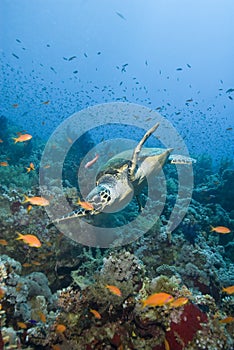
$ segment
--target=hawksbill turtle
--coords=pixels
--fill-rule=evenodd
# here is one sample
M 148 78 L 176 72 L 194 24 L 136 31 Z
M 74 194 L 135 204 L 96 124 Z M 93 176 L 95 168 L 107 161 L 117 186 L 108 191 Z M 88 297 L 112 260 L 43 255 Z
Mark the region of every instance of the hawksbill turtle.
M 143 137 L 134 149 L 121 152 L 113 157 L 99 169 L 96 179 L 96 185 L 87 196 L 85 200 L 86 207 L 80 206 L 75 210 L 66 215 L 54 220 L 52 224 L 58 223 L 70 219 L 78 217 L 89 217 L 92 215 L 96 215 L 102 212 L 111 212 L 121 210 L 129 201 L 134 196 L 136 196 L 140 212 L 141 206 L 139 199 L 139 195 L 144 186 L 147 184 L 147 179 L 152 175 L 157 175 L 160 171 L 166 162 L 177 164 L 190 164 L 196 161 L 193 158 L 176 155 L 170 155 L 174 148 L 143 148 L 144 143 L 155 131 L 158 127 L 160 123 L 157 123 L 145 133 Z

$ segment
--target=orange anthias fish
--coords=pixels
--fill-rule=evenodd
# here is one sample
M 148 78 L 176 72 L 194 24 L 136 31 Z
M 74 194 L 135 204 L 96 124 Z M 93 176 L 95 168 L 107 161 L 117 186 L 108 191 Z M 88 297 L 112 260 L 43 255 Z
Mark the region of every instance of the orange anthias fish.
M 1 300 L 4 296 L 6 292 L 7 291 L 5 287 L 0 287 L 0 298 Z
M 29 214 L 32 209 L 32 205 L 30 203 L 27 207 L 27 213 Z
M 46 105 L 50 103 L 50 100 L 49 100 L 42 102 L 42 104 Z
M 150 306 L 154 307 L 155 306 L 162 306 L 168 303 L 173 301 L 174 300 L 173 296 L 167 293 L 162 292 L 160 293 L 155 293 L 149 296 L 147 299 L 143 300 L 142 299 L 143 307 Z
M 90 167 L 98 160 L 99 156 L 97 153 L 96 156 L 90 161 L 85 164 L 85 167 L 86 169 Z
M 226 287 L 222 289 L 222 291 L 228 293 L 229 294 L 233 294 L 234 292 L 234 285 L 232 286 Z
M 118 287 L 111 285 L 108 285 L 104 286 L 108 289 L 109 289 L 110 292 L 115 295 L 120 296 L 122 295 L 122 293 Z
M 27 329 L 28 328 L 26 323 L 22 322 L 17 322 L 18 327 L 22 329 Z
M 44 206 L 45 206 L 49 205 L 49 201 L 46 198 L 42 197 L 36 197 L 38 196 L 33 197 L 29 197 L 25 195 L 23 196 L 25 196 L 25 200 L 22 202 L 23 204 L 28 202 L 33 205 Z
M 172 307 L 176 308 L 184 305 L 188 302 L 188 298 L 184 297 L 179 297 L 179 298 L 174 300 L 170 303 L 170 307 Z
M 211 232 L 215 231 L 216 232 L 222 234 L 227 234 L 231 232 L 232 231 L 228 228 L 223 226 L 219 226 L 215 227 L 211 226 Z
M 16 103 L 11 106 L 14 108 L 18 108 L 20 106 Z
M 93 205 L 91 203 L 83 201 L 80 201 L 80 198 L 78 198 L 77 204 L 81 206 L 82 208 L 86 210 L 90 210 L 90 211 L 94 209 Z
M 223 319 L 219 320 L 219 322 L 224 324 L 234 322 L 234 317 L 230 316 L 227 317 Z
M 35 167 L 33 163 L 31 162 L 29 166 L 30 167 L 26 167 L 28 173 L 33 170 L 35 170 Z
M 26 263 L 28 262 L 22 264 L 22 266 L 26 268 L 31 267 L 33 265 L 30 263 Z
M 34 247 L 38 248 L 41 247 L 41 243 L 39 239 L 36 236 L 29 234 L 24 235 L 18 232 L 17 231 L 18 236 L 19 237 L 15 239 L 18 240 L 23 240 L 26 245 L 27 243 L 30 247 Z
M 17 137 L 18 138 L 14 138 L 12 139 L 16 142 L 14 143 L 20 142 L 24 142 L 29 140 L 32 139 L 32 135 L 28 134 L 23 134 Z
M 94 315 L 95 318 L 100 319 L 101 319 L 101 315 L 100 314 L 97 310 L 91 309 L 90 308 L 90 312 Z
M 66 328 L 66 326 L 62 324 L 58 324 L 56 327 L 56 331 L 57 333 L 61 333 L 65 332 Z
M 2 161 L 1 163 L 0 161 L 0 166 L 4 166 L 5 167 L 9 166 L 8 162 L 6 161 Z
M 5 239 L 0 239 L 0 245 L 6 246 L 8 243 Z

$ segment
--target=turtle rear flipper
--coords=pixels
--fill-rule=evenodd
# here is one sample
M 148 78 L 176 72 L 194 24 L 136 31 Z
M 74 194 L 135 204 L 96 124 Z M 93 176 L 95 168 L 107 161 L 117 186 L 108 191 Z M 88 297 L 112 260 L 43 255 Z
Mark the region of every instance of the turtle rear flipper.
M 173 154 L 174 155 L 170 155 L 168 159 L 168 162 L 172 164 L 194 164 L 196 163 L 196 159 L 189 157 L 186 156 Z

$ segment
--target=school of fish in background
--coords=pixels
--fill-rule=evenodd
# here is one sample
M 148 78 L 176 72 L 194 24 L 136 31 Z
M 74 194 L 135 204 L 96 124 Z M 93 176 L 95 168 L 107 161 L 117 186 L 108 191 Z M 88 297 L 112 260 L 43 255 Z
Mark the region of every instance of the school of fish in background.
M 170 74 L 162 69 L 154 71 L 158 84 L 155 90 L 163 96 L 157 105 L 151 92 L 131 70 L 131 64 L 127 62 L 116 62 L 110 70 L 116 78 L 109 83 L 100 86 L 97 74 L 102 71 L 105 60 L 105 50 L 95 51 L 91 49 L 82 52 L 66 53 L 57 59 L 64 64 L 64 72 L 59 71 L 56 64 L 50 64 L 35 57 L 29 66 L 24 63 L 31 57 L 30 50 L 18 36 L 12 44 L 13 51 L 0 54 L 3 95 L 1 99 L 0 134 L 0 289 L 0 350 L 20 349 L 87 350 L 98 349 L 131 350 L 193 350 L 197 349 L 216 350 L 234 350 L 234 211 L 233 126 L 226 122 L 225 113 L 217 122 L 215 105 L 211 104 L 204 109 L 203 90 L 196 91 L 190 83 L 186 88 L 189 93 L 180 106 L 175 106 L 170 92 L 167 88 L 167 81 L 172 80 L 178 82 L 178 88 L 184 86 L 183 73 L 189 74 L 193 67 L 188 61 L 176 67 Z M 193 157 L 197 159 L 194 169 L 194 193 L 188 212 L 179 227 L 169 236 L 163 230 L 175 202 L 177 183 L 177 175 L 173 166 L 166 166 L 168 195 L 164 210 L 160 219 L 153 228 L 137 241 L 116 249 L 105 249 L 84 247 L 66 237 L 53 226 L 48 229 L 49 219 L 43 207 L 56 204 L 56 192 L 45 199 L 39 193 L 39 176 L 40 160 L 47 138 L 57 125 L 73 113 L 95 104 L 114 101 L 139 103 L 156 110 L 167 117 L 180 131 Z M 90 204 L 81 197 L 76 182 L 77 169 L 85 154 L 96 143 L 87 135 L 82 148 L 74 149 L 64 163 L 65 174 L 64 191 L 71 204 L 90 210 Z M 219 79 L 215 98 L 222 107 L 223 111 L 233 103 L 234 88 Z M 84 166 L 86 171 L 95 165 L 101 164 L 101 155 L 95 153 Z M 81 72 L 89 67 L 89 60 L 94 61 L 93 79 L 87 81 Z M 197 145 L 199 121 L 207 119 L 207 129 L 201 129 L 201 142 Z M 223 135 L 213 135 L 211 129 L 215 126 L 225 130 Z M 142 63 L 142 70 L 150 70 L 151 60 L 146 58 Z M 114 15 L 124 23 L 128 19 L 117 10 Z M 44 43 L 44 48 L 50 52 L 54 43 Z M 72 137 L 68 131 L 67 142 L 72 144 Z M 54 164 L 46 164 L 43 171 L 49 168 Z
M 174 71 L 166 72 L 160 69 L 153 72 L 156 83 L 154 94 L 135 76 L 131 76 L 131 63 L 120 63 L 108 68 L 115 79 L 110 83 L 100 87 L 99 80 L 99 75 L 102 71 L 102 59 L 105 60 L 105 52 L 80 52 L 70 56 L 56 57 L 59 71 L 54 67 L 34 59 L 31 64 L 31 69 L 25 76 L 24 62 L 27 62 L 28 49 L 20 39 L 16 38 L 15 52 L 8 53 L 13 59 L 9 59 L 3 51 L 0 58 L 3 69 L 2 74 L 3 86 L 2 113 L 7 115 L 11 120 L 16 120 L 27 129 L 43 137 L 47 137 L 60 122 L 79 110 L 100 103 L 105 103 L 113 101 L 139 103 L 158 111 L 170 120 L 178 130 L 186 142 L 191 153 L 200 153 L 201 149 L 210 154 L 215 162 L 222 158 L 230 155 L 233 150 L 231 146 L 233 141 L 233 126 L 230 122 L 229 111 L 226 116 L 226 109 L 232 109 L 234 88 L 226 85 L 221 78 L 217 83 L 218 87 L 215 98 L 217 105 L 213 103 L 204 109 L 204 99 L 202 90 L 195 91 L 192 85 L 184 86 L 184 76 L 189 78 L 189 73 L 193 68 L 188 62 L 179 67 L 174 67 Z M 178 84 L 178 90 L 188 94 L 179 106 L 172 103 L 173 99 L 167 86 L 170 80 Z M 93 74 L 93 80 L 84 81 L 82 70 L 86 71 L 89 66 L 89 60 L 96 62 Z M 147 59 L 142 64 L 142 68 L 147 74 L 151 74 L 150 65 Z M 48 43 L 44 45 L 50 55 L 53 44 Z M 200 130 L 200 149 L 197 144 L 197 130 Z M 224 134 L 218 134 L 217 130 L 224 130 Z M 160 105 L 155 105 L 155 96 Z M 61 67 L 62 61 L 64 63 L 62 72 Z M 215 133 L 211 133 L 215 129 Z

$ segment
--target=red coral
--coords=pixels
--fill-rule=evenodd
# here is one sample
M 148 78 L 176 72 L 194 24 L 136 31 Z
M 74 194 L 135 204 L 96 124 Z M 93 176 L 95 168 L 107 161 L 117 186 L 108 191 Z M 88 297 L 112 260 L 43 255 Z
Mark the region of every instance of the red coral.
M 184 310 L 181 316 L 180 322 L 178 323 L 171 322 L 170 327 L 170 331 L 166 333 L 166 338 L 169 344 L 171 349 L 176 350 L 183 350 L 186 345 L 191 341 L 192 341 L 198 330 L 203 329 L 201 324 L 207 322 L 207 318 L 206 314 L 201 311 L 198 307 L 193 304 L 188 304 L 184 306 Z
M 121 340 L 121 335 L 117 333 L 115 333 L 113 337 L 110 341 L 111 344 L 117 347 L 118 347 L 120 346 L 122 341 Z
M 1 332 L 0 330 L 0 350 L 3 350 L 4 348 L 4 344 Z

